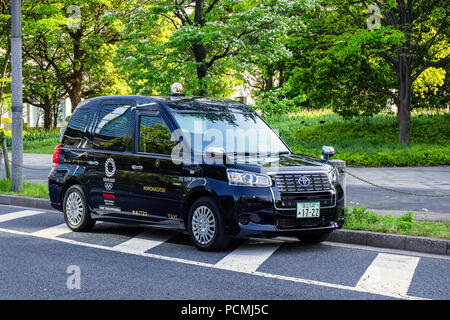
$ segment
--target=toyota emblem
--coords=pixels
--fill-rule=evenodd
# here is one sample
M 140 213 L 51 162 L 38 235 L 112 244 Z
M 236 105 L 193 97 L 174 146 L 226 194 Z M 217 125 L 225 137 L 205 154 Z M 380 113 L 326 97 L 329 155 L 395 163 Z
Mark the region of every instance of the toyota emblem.
M 300 178 L 298 180 L 299 185 L 306 188 L 307 187 L 310 185 L 310 179 L 308 177 L 304 176 L 300 176 Z

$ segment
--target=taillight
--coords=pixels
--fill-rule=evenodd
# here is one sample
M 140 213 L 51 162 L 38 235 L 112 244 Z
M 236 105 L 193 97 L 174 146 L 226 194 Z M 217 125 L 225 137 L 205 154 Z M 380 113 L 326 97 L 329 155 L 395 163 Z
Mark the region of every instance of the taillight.
M 53 167 L 58 167 L 59 163 L 60 154 L 60 150 L 62 146 L 61 144 L 60 144 L 56 146 L 54 150 L 53 157 Z

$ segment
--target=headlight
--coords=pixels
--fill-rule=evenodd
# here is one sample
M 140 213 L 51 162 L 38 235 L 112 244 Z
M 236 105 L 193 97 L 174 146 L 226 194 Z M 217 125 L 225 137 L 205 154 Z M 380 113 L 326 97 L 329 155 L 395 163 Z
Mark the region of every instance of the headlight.
M 239 170 L 227 169 L 227 176 L 230 184 L 233 185 L 245 186 L 260 187 L 270 187 L 272 184 L 271 178 L 267 175 L 263 174 L 258 174 Z
M 332 169 L 332 170 L 328 172 L 328 175 L 331 183 L 333 184 L 337 184 L 339 179 L 339 173 L 337 169 L 335 168 Z

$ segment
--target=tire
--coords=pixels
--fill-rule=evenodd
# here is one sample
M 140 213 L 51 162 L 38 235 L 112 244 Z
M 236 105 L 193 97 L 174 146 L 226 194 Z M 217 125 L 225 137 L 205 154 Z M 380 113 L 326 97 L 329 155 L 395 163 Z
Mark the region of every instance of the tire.
M 190 209 L 188 217 L 188 231 L 191 241 L 199 250 L 208 251 L 220 251 L 225 249 L 229 245 L 230 237 L 225 229 L 223 216 L 219 206 L 216 203 L 211 197 L 201 197 L 193 203 Z
M 320 243 L 327 240 L 331 232 L 325 232 L 321 233 L 313 233 L 301 234 L 296 237 L 302 242 L 308 244 L 313 244 Z
M 63 209 L 65 222 L 70 229 L 75 232 L 84 232 L 92 230 L 95 224 L 95 220 L 91 218 L 85 195 L 80 185 L 72 185 L 66 192 L 64 196 Z

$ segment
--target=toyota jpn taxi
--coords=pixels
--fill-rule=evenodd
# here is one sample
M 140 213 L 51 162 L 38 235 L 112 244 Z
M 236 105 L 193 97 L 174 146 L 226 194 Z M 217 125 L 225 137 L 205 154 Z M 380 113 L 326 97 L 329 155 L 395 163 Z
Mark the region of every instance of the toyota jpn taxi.
M 189 97 L 176 94 L 164 96 L 113 96 L 92 98 L 84 101 L 76 108 L 53 155 L 53 166 L 48 179 L 50 203 L 53 207 L 63 212 L 68 227 L 75 232 L 86 232 L 92 229 L 97 220 L 114 222 L 143 224 L 181 230 L 188 233 L 193 244 L 201 250 L 216 251 L 226 248 L 231 237 L 261 237 L 294 236 L 306 243 L 323 242 L 333 230 L 342 227 L 344 220 L 344 193 L 339 172 L 327 159 L 335 153 L 332 148 L 324 146 L 322 159 L 294 153 L 258 114 L 248 106 L 237 101 L 202 97 Z

